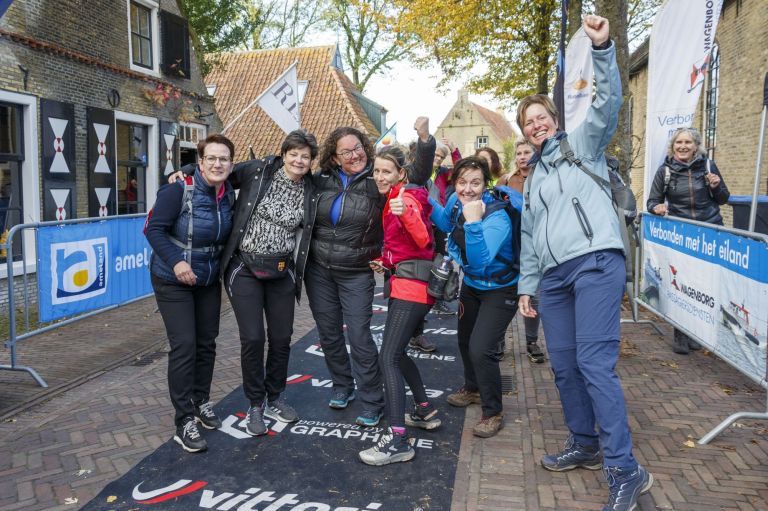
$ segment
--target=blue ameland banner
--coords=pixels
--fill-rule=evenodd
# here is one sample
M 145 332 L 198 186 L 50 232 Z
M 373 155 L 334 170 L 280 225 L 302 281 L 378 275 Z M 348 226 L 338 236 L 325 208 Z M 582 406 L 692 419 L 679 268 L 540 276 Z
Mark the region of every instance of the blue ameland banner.
M 2 17 L 10 6 L 13 1 L 14 0 L 0 0 L 0 17 Z
M 91 223 L 59 225 L 39 228 L 37 234 L 38 262 L 38 300 L 40 321 L 48 321 L 118 304 L 152 293 L 149 272 L 149 259 L 151 250 L 142 232 L 144 217 L 130 218 L 113 218 Z
M 725 230 L 688 223 L 680 219 L 643 215 L 643 257 L 639 301 L 649 306 L 676 326 L 695 336 L 696 340 L 751 378 L 767 387 L 766 356 L 768 349 L 768 243 Z

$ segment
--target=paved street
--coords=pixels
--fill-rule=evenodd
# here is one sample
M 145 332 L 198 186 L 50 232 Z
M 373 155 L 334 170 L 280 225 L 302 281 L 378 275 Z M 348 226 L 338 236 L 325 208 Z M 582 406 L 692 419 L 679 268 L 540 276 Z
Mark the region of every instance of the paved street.
M 5 415 L 0 427 L 0 510 L 76 509 L 172 436 L 172 416 L 165 378 L 164 332 L 152 298 L 100 315 L 29 340 L 20 345 L 20 362 L 34 366 L 53 387 L 44 393 L 25 374 L 0 372 L 0 416 Z M 641 500 L 640 510 L 768 510 L 768 422 L 745 421 L 729 429 L 707 447 L 692 443 L 734 411 L 765 411 L 765 391 L 716 358 L 701 351 L 684 357 L 672 353 L 668 342 L 647 325 L 623 325 L 623 352 L 618 366 L 626 391 L 637 456 L 657 478 L 651 494 Z M 601 472 L 578 471 L 550 474 L 538 465 L 540 455 L 558 449 L 565 438 L 562 415 L 548 364 L 532 365 L 525 356 L 522 322 L 517 318 L 509 327 L 503 374 L 516 382 L 516 391 L 505 396 L 506 426 L 496 438 L 482 440 L 471 435 L 471 427 L 479 417 L 479 406 L 468 409 L 455 484 L 452 510 L 566 510 L 601 509 L 608 492 Z M 240 384 L 239 345 L 235 321 L 225 299 L 212 399 L 219 400 Z M 295 339 L 305 335 L 313 326 L 305 301 L 297 312 Z

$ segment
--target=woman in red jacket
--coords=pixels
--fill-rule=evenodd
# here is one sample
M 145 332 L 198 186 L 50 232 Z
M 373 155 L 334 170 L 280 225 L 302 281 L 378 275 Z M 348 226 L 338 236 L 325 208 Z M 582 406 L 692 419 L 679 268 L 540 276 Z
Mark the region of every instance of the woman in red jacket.
M 427 280 L 434 249 L 434 240 L 429 218 L 431 211 L 426 188 L 408 184 L 404 153 L 399 147 L 388 147 L 379 151 L 374 162 L 374 179 L 380 193 L 389 196 L 382 215 L 384 235 L 383 253 L 380 261 L 372 261 L 371 265 L 376 271 L 391 271 L 388 313 L 380 355 L 380 363 L 385 381 L 385 393 L 389 414 L 389 428 L 376 445 L 359 453 L 360 460 L 369 465 L 383 465 L 411 460 L 416 453 L 407 440 L 405 425 L 430 430 L 440 426 L 436 408 L 429 402 L 417 366 L 406 352 L 409 340 L 434 303 L 434 298 L 427 294 Z M 414 411 L 406 416 L 405 378 L 414 396 Z

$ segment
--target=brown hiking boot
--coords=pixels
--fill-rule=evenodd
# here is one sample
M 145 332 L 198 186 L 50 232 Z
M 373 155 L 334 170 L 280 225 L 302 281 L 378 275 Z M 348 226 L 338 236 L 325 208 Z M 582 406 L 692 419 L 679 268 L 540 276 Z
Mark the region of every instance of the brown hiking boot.
M 483 418 L 473 427 L 473 435 L 483 438 L 488 438 L 496 435 L 500 429 L 502 429 L 504 422 L 503 417 L 505 416 L 501 413 L 491 417 Z
M 470 391 L 465 388 L 467 387 L 462 387 L 455 393 L 448 395 L 447 401 L 450 405 L 458 407 L 466 407 L 472 404 L 481 404 L 481 399 L 478 391 Z

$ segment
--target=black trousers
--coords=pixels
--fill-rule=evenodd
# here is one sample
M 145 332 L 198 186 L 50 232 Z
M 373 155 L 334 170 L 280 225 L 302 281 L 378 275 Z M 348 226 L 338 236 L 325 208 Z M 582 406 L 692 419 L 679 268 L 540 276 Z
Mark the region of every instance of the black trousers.
M 416 325 L 421 324 L 430 307 L 430 305 L 396 299 L 390 299 L 388 307 L 388 312 L 380 355 L 380 362 L 384 378 L 386 397 L 390 427 L 405 427 L 404 419 L 406 402 L 404 379 L 408 383 L 416 403 L 426 403 L 427 398 L 422 379 L 416 363 L 407 355 L 407 346 Z
M 357 395 L 366 410 L 380 412 L 384 407 L 383 387 L 377 347 L 373 340 L 370 328 L 375 281 L 372 270 L 358 271 L 344 271 L 327 269 L 311 261 L 305 275 L 306 289 L 310 307 L 317 327 L 325 361 L 333 382 L 334 389 L 352 392 L 357 384 Z M 344 325 L 350 347 L 350 355 L 346 350 Z
M 507 327 L 517 311 L 517 285 L 488 290 L 479 290 L 462 283 L 459 299 L 458 338 L 459 348 L 464 368 L 465 386 L 469 391 L 479 391 L 482 403 L 483 417 L 491 417 L 502 412 L 501 378 L 497 352 L 499 343 L 503 340 Z
M 221 302 L 221 285 L 218 280 L 209 286 L 189 286 L 176 282 L 172 282 L 152 275 L 151 280 L 159 310 L 164 322 L 170 347 L 168 358 L 168 382 L 170 397 L 175 410 L 175 425 L 180 425 L 183 419 L 194 414 L 194 403 L 199 403 L 209 398 L 215 360 L 216 345 L 215 340 L 219 331 L 220 306 Z
M 225 289 L 232 305 L 238 325 L 241 344 L 241 359 L 244 393 L 252 406 L 260 405 L 266 397 L 270 401 L 278 398 L 285 389 L 290 352 L 290 345 L 293 329 L 295 294 L 294 280 L 291 275 L 276 280 L 259 280 L 249 271 L 238 258 L 233 258 L 225 273 Z M 265 374 L 264 352 L 265 343 L 268 343 Z M 267 332 L 265 336 L 265 317 Z

